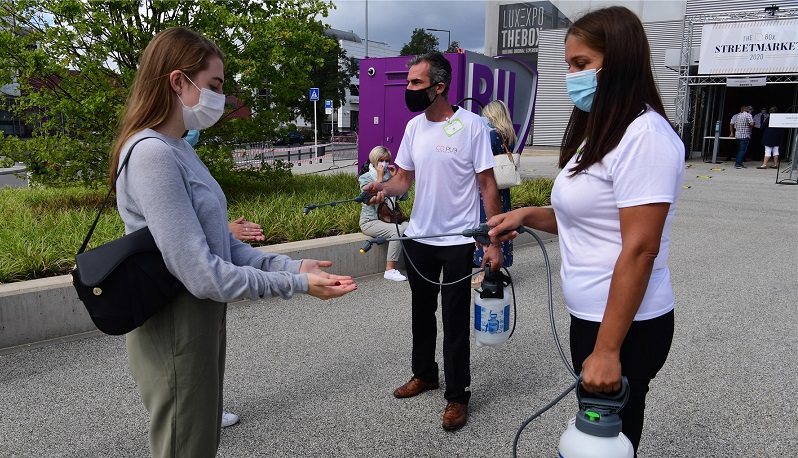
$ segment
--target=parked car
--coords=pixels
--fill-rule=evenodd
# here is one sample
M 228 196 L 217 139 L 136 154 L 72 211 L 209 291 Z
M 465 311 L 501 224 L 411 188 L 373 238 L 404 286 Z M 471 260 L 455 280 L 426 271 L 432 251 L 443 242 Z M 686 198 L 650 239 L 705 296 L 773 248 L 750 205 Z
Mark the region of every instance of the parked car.
M 357 132 L 351 131 L 341 132 L 337 134 L 332 136 L 332 143 L 357 143 L 358 139 L 358 135 Z
M 301 133 L 294 131 L 295 132 L 290 132 L 284 137 L 279 138 L 275 140 L 274 145 L 291 145 L 295 144 L 304 145 L 304 138 Z

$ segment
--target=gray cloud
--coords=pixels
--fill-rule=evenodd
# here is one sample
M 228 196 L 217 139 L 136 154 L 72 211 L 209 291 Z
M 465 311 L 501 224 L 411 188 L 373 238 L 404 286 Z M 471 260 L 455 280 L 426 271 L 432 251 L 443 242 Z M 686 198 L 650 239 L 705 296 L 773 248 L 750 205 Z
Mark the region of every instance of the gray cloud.
M 433 28 L 451 31 L 451 40 L 459 42 L 461 47 L 470 51 L 483 52 L 484 44 L 485 14 L 486 5 L 484 0 L 462 0 L 456 1 L 436 0 L 432 1 L 414 0 L 368 0 L 368 40 L 387 43 L 390 47 L 399 51 L 404 44 L 409 42 L 414 28 Z M 329 17 L 320 19 L 333 28 L 346 31 L 352 31 L 362 38 L 366 38 L 366 2 L 362 0 L 332 0 L 337 8 L 330 11 Z M 439 39 L 441 49 L 445 48 L 448 38 L 446 32 L 431 32 Z

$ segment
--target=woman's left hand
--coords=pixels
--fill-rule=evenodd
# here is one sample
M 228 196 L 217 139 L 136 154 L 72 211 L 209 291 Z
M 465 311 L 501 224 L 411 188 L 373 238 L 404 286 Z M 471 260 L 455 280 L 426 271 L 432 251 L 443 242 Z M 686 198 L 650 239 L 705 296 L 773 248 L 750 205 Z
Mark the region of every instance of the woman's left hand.
M 594 350 L 585 360 L 582 365 L 582 385 L 587 392 L 603 392 L 607 393 L 620 391 L 621 387 L 621 366 L 619 354 L 598 352 Z
M 228 226 L 230 231 L 236 239 L 243 241 L 264 241 L 265 239 L 262 228 L 259 224 L 247 221 L 242 216 L 235 220 L 228 223 Z

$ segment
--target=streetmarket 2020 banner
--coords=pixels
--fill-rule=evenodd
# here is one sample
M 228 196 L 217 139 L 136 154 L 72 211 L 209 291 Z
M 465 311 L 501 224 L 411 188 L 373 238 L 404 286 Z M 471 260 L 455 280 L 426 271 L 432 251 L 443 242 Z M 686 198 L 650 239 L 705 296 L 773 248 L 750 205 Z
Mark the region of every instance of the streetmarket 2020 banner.
M 774 20 L 728 23 L 707 24 L 703 27 L 698 74 L 741 74 L 764 73 L 791 73 L 798 72 L 798 20 L 794 19 Z

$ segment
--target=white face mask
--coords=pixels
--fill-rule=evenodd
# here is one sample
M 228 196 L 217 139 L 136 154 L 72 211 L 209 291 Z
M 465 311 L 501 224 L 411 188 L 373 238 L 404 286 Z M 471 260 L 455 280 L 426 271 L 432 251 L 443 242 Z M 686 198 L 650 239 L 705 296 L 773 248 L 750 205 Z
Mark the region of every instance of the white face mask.
M 183 106 L 183 114 L 185 130 L 201 130 L 213 126 L 221 117 L 224 111 L 225 100 L 225 96 L 212 91 L 206 88 L 200 89 L 185 73 L 184 75 L 200 92 L 199 102 L 194 107 L 189 107 L 185 105 L 179 95 L 177 95 Z

